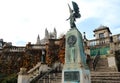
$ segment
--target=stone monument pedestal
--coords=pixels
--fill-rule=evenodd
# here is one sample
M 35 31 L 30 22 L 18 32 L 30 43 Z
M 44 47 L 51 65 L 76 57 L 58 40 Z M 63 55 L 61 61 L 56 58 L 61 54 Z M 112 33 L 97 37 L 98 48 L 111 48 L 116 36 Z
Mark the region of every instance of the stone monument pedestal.
M 89 69 L 85 69 L 84 67 L 80 67 L 77 65 L 72 64 L 70 65 L 66 65 L 63 67 L 68 66 L 69 66 L 69 68 L 64 68 L 62 72 L 62 83 L 91 83 L 90 73 Z M 71 66 L 72 67 L 70 67 L 70 66 Z M 78 67 L 80 68 L 77 68 Z
M 79 70 L 64 70 L 62 74 L 64 79 L 63 81 L 62 79 L 62 83 L 92 83 L 90 81 L 90 77 L 89 70 L 81 69 Z
M 65 62 L 62 73 L 62 83 L 91 83 L 90 72 L 90 71 L 86 63 L 86 56 L 84 52 L 83 41 L 81 33 L 80 33 L 76 27 L 71 29 L 67 32 L 66 37 L 66 42 L 65 57 Z
M 70 19 L 70 23 L 71 29 L 67 32 L 66 36 L 65 53 L 65 62 L 62 73 L 62 83 L 91 83 L 90 75 L 90 71 L 86 63 L 86 56 L 84 52 L 83 42 L 82 35 L 78 30 L 76 27 L 75 23 L 76 19 L 76 18 L 80 18 L 81 16 L 79 12 L 79 8 L 77 4 L 77 3 L 72 1 L 73 9 L 73 11 L 69 5 L 68 3 L 68 5 L 70 13 L 70 17 L 67 19 Z
M 91 78 L 90 74 L 90 70 L 87 68 L 83 68 L 85 67 L 80 66 L 80 64 L 76 64 L 73 63 L 69 64 L 65 64 L 62 72 L 62 83 L 91 83 L 91 79 L 90 76 Z

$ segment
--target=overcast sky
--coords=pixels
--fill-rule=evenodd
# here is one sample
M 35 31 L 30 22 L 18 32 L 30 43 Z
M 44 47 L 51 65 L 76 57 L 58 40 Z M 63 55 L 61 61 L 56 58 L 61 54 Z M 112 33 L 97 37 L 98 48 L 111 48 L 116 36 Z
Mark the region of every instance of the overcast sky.
M 70 22 L 65 20 L 69 17 L 69 15 L 68 2 L 72 8 L 71 1 L 71 0 L 0 0 L 0 38 L 7 42 L 12 42 L 14 46 L 15 45 L 25 45 L 29 42 L 34 43 L 32 44 L 36 43 L 37 36 L 39 35 L 41 39 L 44 38 L 46 27 L 48 30 L 48 31 L 52 32 L 54 28 L 56 28 L 58 35 L 57 34 L 58 38 L 60 34 L 65 34 L 70 28 L 69 23 Z M 77 2 L 78 5 L 80 9 L 81 18 L 79 19 L 77 19 L 76 23 L 77 27 L 81 33 L 86 32 L 86 35 L 88 39 L 90 39 L 94 38 L 93 35 L 93 30 L 97 28 L 101 25 L 104 25 L 110 27 L 110 29 L 114 36 L 114 34 L 116 34 L 120 33 L 120 21 L 119 17 L 120 13 L 120 6 L 119 8 L 120 1 L 118 0 L 73 0 L 73 1 Z

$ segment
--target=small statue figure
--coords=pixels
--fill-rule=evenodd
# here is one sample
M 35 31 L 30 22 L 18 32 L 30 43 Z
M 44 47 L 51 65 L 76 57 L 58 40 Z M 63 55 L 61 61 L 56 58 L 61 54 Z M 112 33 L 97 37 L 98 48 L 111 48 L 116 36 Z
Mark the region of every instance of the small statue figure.
M 70 24 L 71 28 L 77 27 L 76 26 L 75 24 L 76 18 L 80 18 L 81 16 L 79 12 L 79 9 L 77 3 L 76 3 L 72 1 L 73 8 L 74 10 L 71 9 L 69 5 L 68 3 L 68 5 L 70 13 L 70 16 L 67 20 L 71 19 L 70 20 Z

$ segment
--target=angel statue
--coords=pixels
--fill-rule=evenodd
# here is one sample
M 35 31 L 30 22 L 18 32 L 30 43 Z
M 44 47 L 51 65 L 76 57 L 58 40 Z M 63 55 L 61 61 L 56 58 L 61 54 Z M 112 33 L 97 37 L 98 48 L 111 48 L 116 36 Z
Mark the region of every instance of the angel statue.
M 73 9 L 73 11 L 70 7 L 68 3 L 68 5 L 70 13 L 70 16 L 67 20 L 71 19 L 70 20 L 70 24 L 71 28 L 77 27 L 76 26 L 75 24 L 76 18 L 80 18 L 81 16 L 79 12 L 79 8 L 77 4 L 77 3 L 72 1 Z

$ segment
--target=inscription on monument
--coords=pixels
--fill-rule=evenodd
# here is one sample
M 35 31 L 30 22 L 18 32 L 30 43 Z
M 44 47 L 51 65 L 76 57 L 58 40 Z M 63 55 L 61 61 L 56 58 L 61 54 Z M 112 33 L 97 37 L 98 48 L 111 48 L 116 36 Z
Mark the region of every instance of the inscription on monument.
M 64 72 L 64 81 L 80 81 L 80 76 L 79 71 L 68 71 Z

